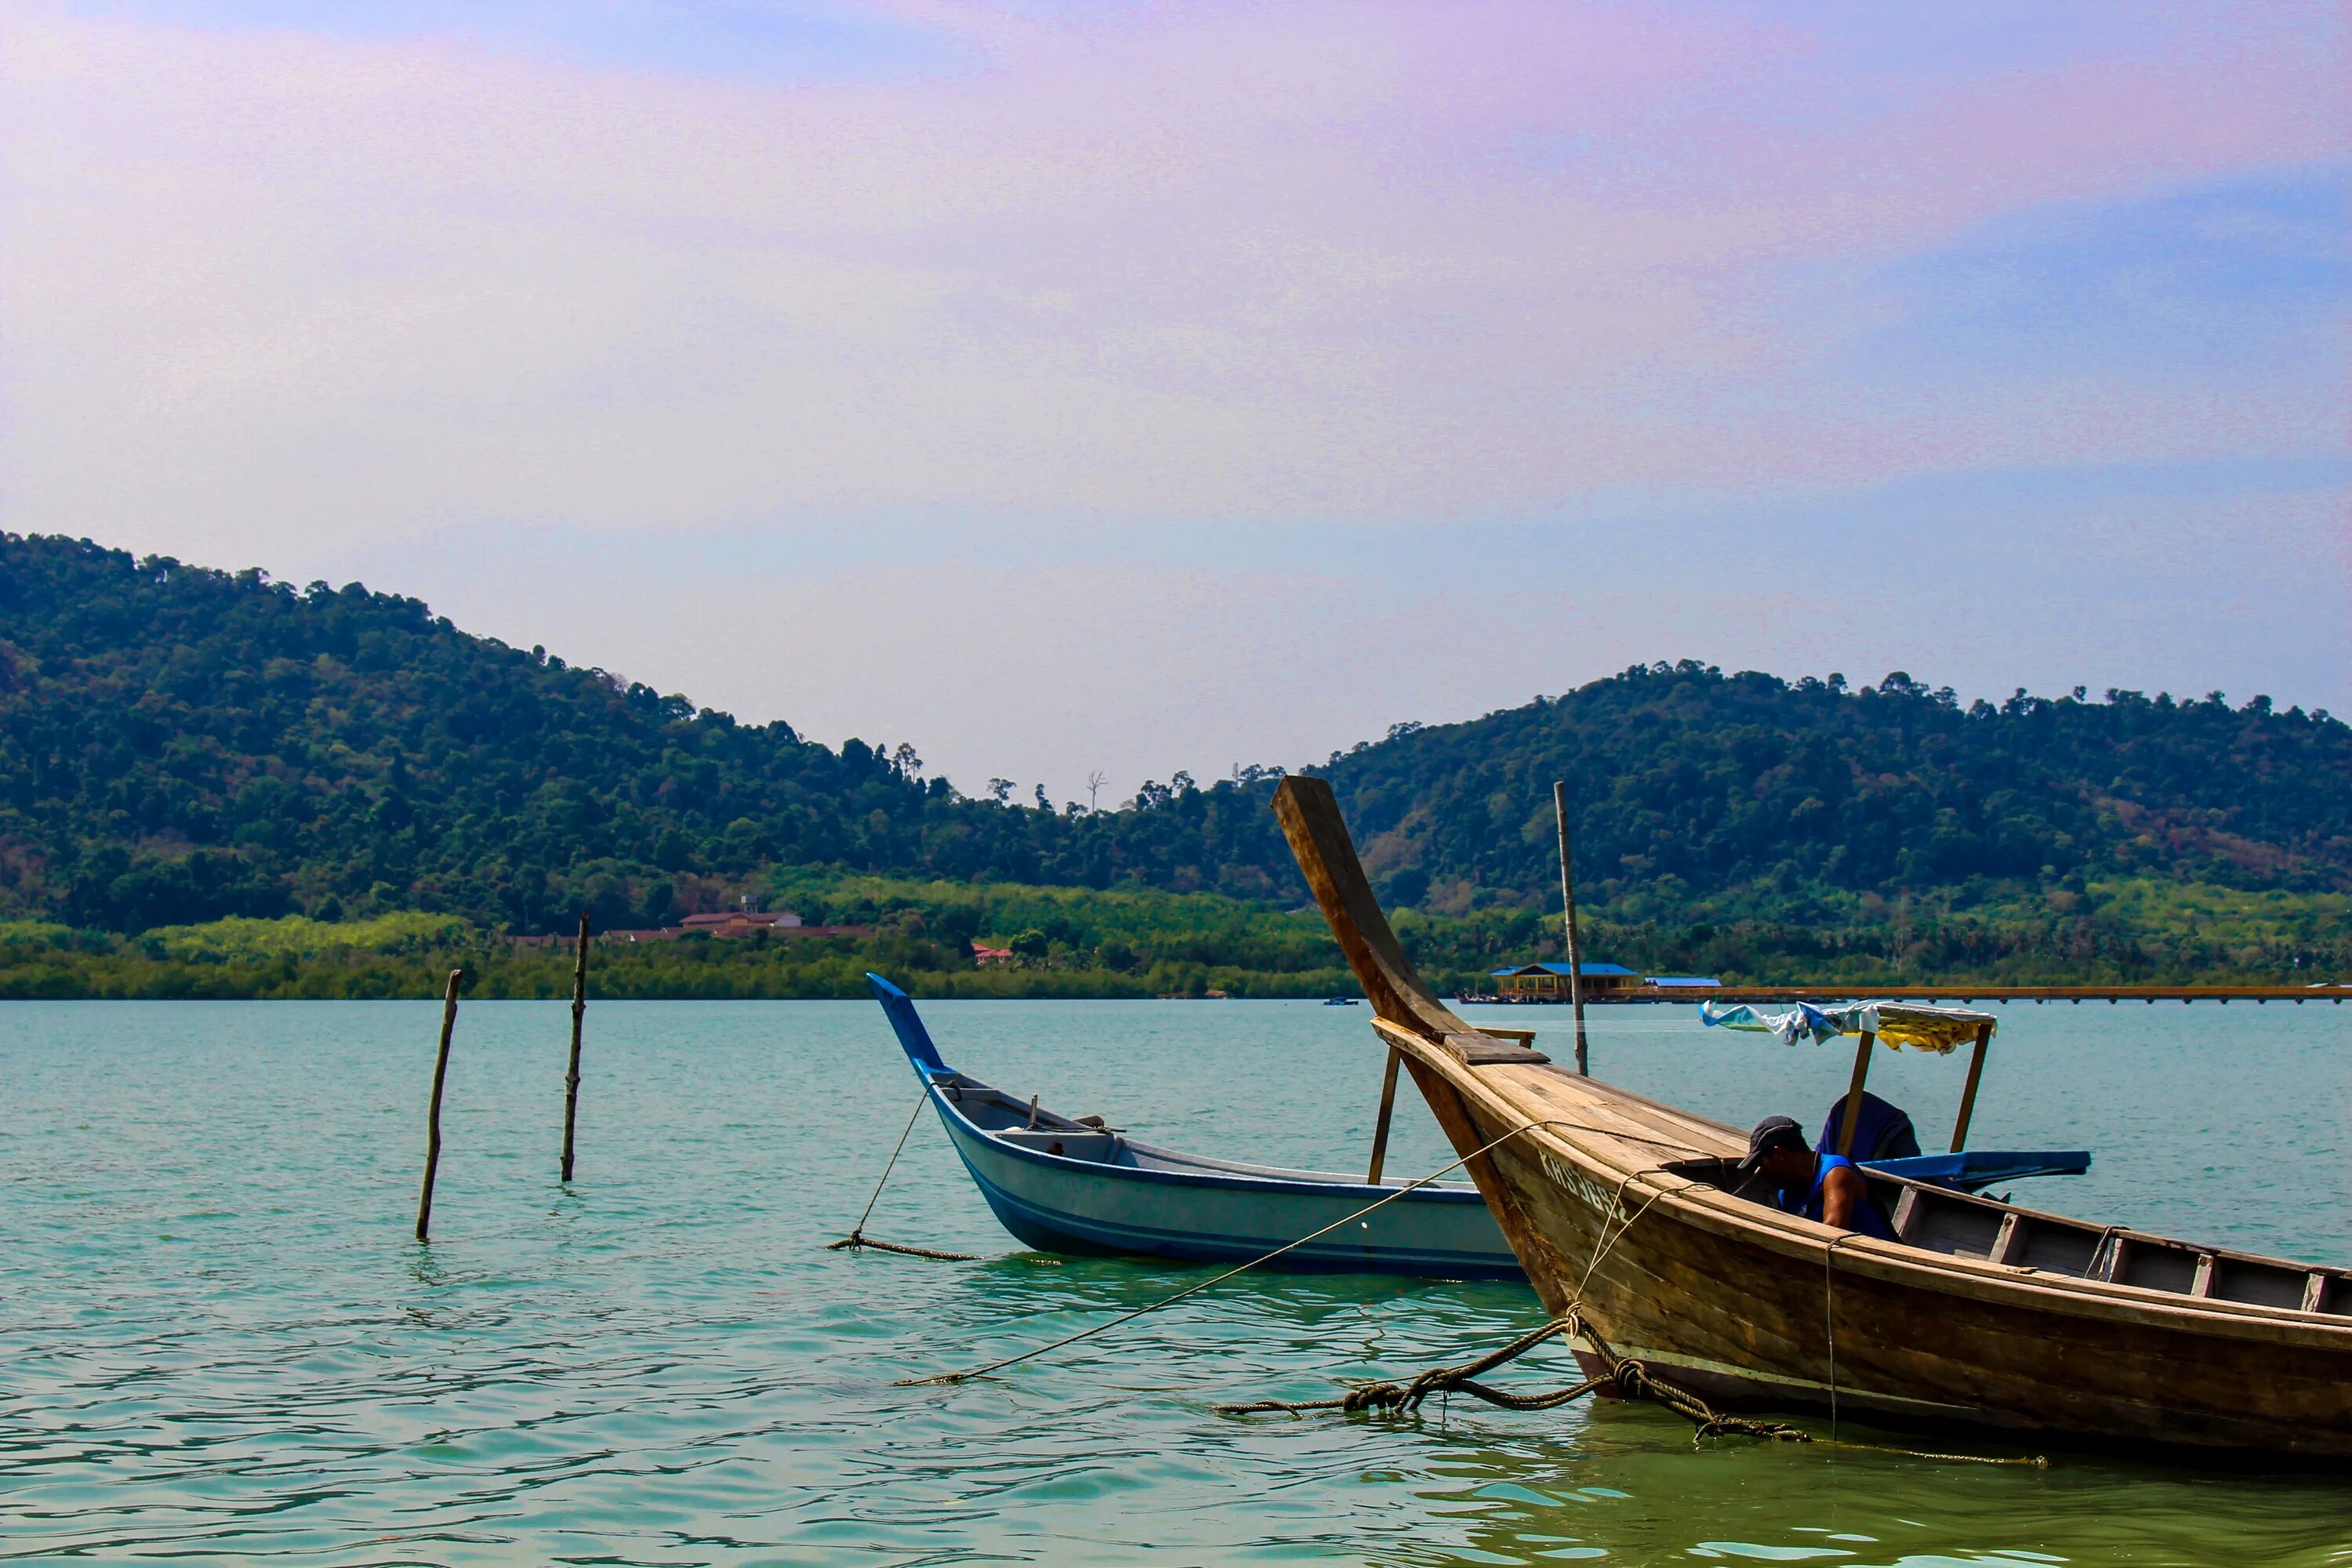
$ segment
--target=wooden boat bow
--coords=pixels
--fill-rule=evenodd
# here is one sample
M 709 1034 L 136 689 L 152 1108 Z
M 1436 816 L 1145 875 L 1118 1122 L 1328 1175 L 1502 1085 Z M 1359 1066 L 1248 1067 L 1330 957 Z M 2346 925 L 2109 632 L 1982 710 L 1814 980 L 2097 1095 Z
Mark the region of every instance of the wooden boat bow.
M 1555 1066 L 1521 1038 L 1470 1026 L 1431 993 L 1404 952 L 1370 888 L 1328 782 L 1292 775 L 1277 788 L 1274 806 L 1303 874 L 1374 1010 L 1373 1027 L 1412 1078 L 1553 1316 L 1575 1310 L 1622 1351 L 1729 1408 L 1843 1408 L 1901 1424 L 2045 1429 L 2087 1439 L 2352 1458 L 2352 1269 L 2273 1258 L 2097 1224 L 1874 1173 L 1872 1191 L 1892 1204 L 1895 1242 L 1836 1229 L 1779 1209 L 1736 1173 L 1743 1131 Z

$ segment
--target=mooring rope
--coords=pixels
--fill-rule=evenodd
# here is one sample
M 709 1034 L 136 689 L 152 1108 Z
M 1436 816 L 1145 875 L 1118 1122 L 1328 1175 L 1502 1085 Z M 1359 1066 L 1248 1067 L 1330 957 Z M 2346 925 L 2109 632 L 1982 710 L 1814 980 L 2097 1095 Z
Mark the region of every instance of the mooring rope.
M 1663 1405 L 1696 1424 L 1696 1438 L 1736 1433 L 1772 1441 L 1811 1441 L 1811 1435 L 1789 1424 L 1751 1420 L 1719 1413 L 1693 1393 L 1655 1377 L 1639 1359 L 1619 1356 L 1574 1306 L 1559 1318 L 1478 1359 L 1458 1365 L 1428 1370 L 1403 1383 L 1384 1382 L 1360 1385 L 1339 1398 L 1304 1402 L 1264 1401 L 1216 1406 L 1219 1414 L 1238 1415 L 1337 1410 L 1346 1413 L 1381 1411 L 1407 1415 L 1433 1394 L 1462 1392 L 1500 1407 L 1520 1411 L 1548 1411 L 1609 1386 L 1628 1399 L 1645 1399 Z M 1604 1374 L 1543 1394 L 1516 1394 L 1478 1383 L 1479 1376 L 1523 1355 L 1543 1342 L 1564 1334 L 1582 1340 L 1605 1367 Z
M 1695 1425 L 1694 1441 L 1726 1434 L 1746 1435 L 1770 1441 L 1822 1442 L 1822 1446 L 1939 1461 L 2047 1468 L 2046 1456 L 2006 1457 L 1937 1452 L 1839 1440 L 1837 1432 L 1833 1321 L 1830 1326 L 1832 1436 L 1824 1442 L 1793 1425 L 1727 1415 L 1691 1391 L 1660 1378 L 1637 1358 L 1621 1357 L 1591 1324 L 1581 1297 L 1600 1265 L 1656 1202 L 1674 1189 L 1660 1187 L 1628 1215 L 1624 1196 L 1635 1180 L 1668 1171 L 1663 1166 L 1630 1173 L 1620 1182 L 1611 1220 L 1623 1215 L 1622 1224 L 1605 1224 L 1570 1306 L 1560 1318 L 1479 1359 L 1456 1366 L 1430 1369 L 1404 1382 L 1362 1384 L 1339 1398 L 1302 1402 L 1262 1401 L 1215 1406 L 1220 1414 L 1239 1415 L 1320 1411 L 1408 1413 L 1432 1396 L 1462 1392 L 1503 1408 L 1530 1412 L 1555 1408 L 1609 1386 L 1627 1399 L 1649 1399 L 1682 1415 Z M 1539 1394 L 1515 1394 L 1480 1383 L 1476 1379 L 1562 1333 L 1582 1340 L 1604 1366 L 1604 1375 Z M 1849 1232 L 1825 1248 L 1825 1268 L 1837 1246 L 1853 1237 Z
M 1627 1214 L 1623 1198 L 1633 1183 L 1649 1175 L 1672 1173 L 1663 1165 L 1628 1173 L 1620 1182 L 1612 1214 L 1579 1284 L 1578 1297 L 1561 1317 L 1470 1363 L 1428 1370 L 1403 1383 L 1361 1384 L 1337 1399 L 1302 1402 L 1264 1401 L 1214 1406 L 1219 1414 L 1301 1413 L 1318 1410 L 1412 1412 L 1432 1396 L 1460 1391 L 1499 1407 L 1529 1413 L 1553 1409 L 1612 1385 L 1622 1397 L 1659 1403 L 1695 1424 L 1694 1443 L 1712 1436 L 1744 1435 L 1769 1441 L 1814 1442 L 1812 1435 L 1793 1425 L 1734 1416 L 1717 1410 L 1694 1392 L 1659 1378 L 1639 1358 L 1620 1356 L 1587 1318 L 1580 1295 L 1601 1263 L 1662 1197 L 1703 1183 L 1654 1189 L 1638 1209 Z M 1338 1220 L 1236 1267 L 1107 1321 L 972 1369 L 897 1381 L 894 1386 L 916 1387 L 956 1384 L 1019 1364 L 1144 1317 L 1293 1251 L 1468 1164 L 1520 1134 L 1538 1128 L 1558 1127 L 1616 1136 L 1611 1130 L 1550 1119 L 1526 1122 L 1485 1143 L 1480 1148 Z M 1482 1384 L 1478 1378 L 1562 1334 L 1582 1340 L 1603 1364 L 1605 1374 L 1545 1393 L 1523 1395 Z M 1833 1324 L 1832 1326 L 1832 1436 L 1823 1445 L 1942 1461 L 2048 1468 L 2044 1457 L 2012 1458 L 1942 1453 L 1838 1441 L 1836 1437 Z M 858 1246 L 948 1260 L 972 1261 L 969 1256 L 896 1246 L 862 1237 L 862 1230 L 923 1105 L 920 1100 L 856 1229 L 832 1247 Z
M 1637 1179 L 1661 1172 L 1662 1166 L 1629 1173 L 1621 1181 L 1611 1209 L 1570 1305 L 1559 1318 L 1480 1358 L 1460 1365 L 1430 1369 L 1403 1383 L 1383 1382 L 1360 1385 L 1339 1398 L 1304 1402 L 1262 1401 L 1216 1406 L 1220 1414 L 1300 1413 L 1316 1410 L 1412 1412 L 1432 1395 L 1460 1391 L 1503 1408 L 1528 1412 L 1555 1408 L 1611 1385 L 1623 1397 L 1650 1399 L 1683 1415 L 1698 1427 L 1694 1440 L 1722 1434 L 1740 1434 L 1774 1441 L 1811 1441 L 1811 1435 L 1788 1424 L 1748 1420 L 1719 1413 L 1694 1393 L 1655 1377 L 1639 1359 L 1620 1357 L 1590 1322 L 1580 1298 L 1601 1263 L 1670 1188 L 1656 1188 L 1638 1209 L 1627 1212 L 1624 1194 Z M 1603 1364 L 1604 1374 L 1540 1394 L 1516 1394 L 1479 1383 L 1477 1378 L 1562 1334 L 1582 1340 Z
M 903 1255 L 950 1261 L 978 1261 L 977 1256 L 880 1242 L 865 1237 L 863 1231 L 921 1112 L 930 1097 L 928 1086 L 922 1091 L 856 1225 L 849 1234 L 827 1246 L 827 1250 L 872 1248 Z
M 1107 1321 L 977 1368 L 899 1381 L 895 1386 L 923 1386 L 958 1384 L 1013 1366 L 1124 1324 L 1190 1297 L 1272 1260 L 1395 1201 L 1480 1157 L 1510 1139 L 1545 1122 L 1530 1122 L 1516 1128 L 1428 1175 L 1407 1184 L 1359 1210 L 1233 1268 Z
M 1833 1262 L 1837 1247 L 1859 1233 L 1846 1231 L 1832 1238 L 1824 1249 L 1824 1320 L 1827 1353 L 1829 1403 L 1832 1443 L 1836 1443 L 1839 1420 L 1838 1393 L 1833 1297 Z

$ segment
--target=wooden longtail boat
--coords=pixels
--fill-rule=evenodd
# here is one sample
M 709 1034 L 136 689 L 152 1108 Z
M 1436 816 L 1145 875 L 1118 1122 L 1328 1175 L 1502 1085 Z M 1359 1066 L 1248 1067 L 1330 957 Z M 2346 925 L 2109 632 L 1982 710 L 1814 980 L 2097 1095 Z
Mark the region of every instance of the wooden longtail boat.
M 1902 1240 L 1886 1242 L 1797 1217 L 1747 1194 L 1736 1167 L 1748 1144 L 1745 1132 L 1553 1066 L 1543 1054 L 1472 1026 L 1444 1006 L 1413 972 L 1372 894 L 1328 783 L 1294 775 L 1278 787 L 1275 808 L 1307 879 L 1374 1009 L 1373 1025 L 1424 1097 L 1467 1167 L 1550 1313 L 1575 1311 L 1620 1354 L 1725 1406 L 1864 1413 L 1896 1425 L 2041 1430 L 2084 1440 L 2352 1458 L 2352 1273 L 2085 1222 L 1875 1173 L 1867 1177 Z
M 995 1215 L 1018 1239 L 1040 1250 L 1076 1255 L 1134 1255 L 1206 1262 L 1244 1263 L 1333 1225 L 1398 1190 L 1398 1183 L 1381 1184 L 1377 1159 L 1369 1178 L 1223 1161 L 1156 1147 L 1094 1120 L 1072 1119 L 949 1068 L 905 992 L 870 972 L 866 977 L 954 1147 Z M 1283 1268 L 1464 1279 L 1524 1278 L 1476 1187 L 1457 1183 L 1425 1184 L 1283 1256 Z

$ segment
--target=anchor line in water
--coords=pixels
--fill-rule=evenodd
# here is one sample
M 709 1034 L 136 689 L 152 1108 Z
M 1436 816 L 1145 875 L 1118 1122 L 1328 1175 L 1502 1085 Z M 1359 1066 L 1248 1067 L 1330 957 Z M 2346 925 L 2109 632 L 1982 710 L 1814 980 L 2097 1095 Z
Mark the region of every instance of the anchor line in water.
M 859 1218 L 849 1234 L 827 1245 L 826 1250 L 856 1250 L 866 1248 L 948 1261 L 975 1261 L 977 1256 L 899 1245 L 865 1237 L 863 1227 L 871 1215 L 880 1195 L 931 1092 L 927 1086 L 921 1092 L 880 1177 Z
M 1622 1397 L 1660 1403 L 1695 1424 L 1694 1442 L 1725 1433 L 1750 1436 L 1769 1441 L 1814 1442 L 1812 1435 L 1790 1424 L 1748 1419 L 1719 1412 L 1696 1394 L 1655 1376 L 1639 1358 L 1619 1356 L 1586 1318 L 1581 1295 L 1600 1264 L 1662 1197 L 1696 1184 L 1657 1188 L 1613 1229 L 1606 1224 L 1579 1284 L 1578 1296 L 1561 1317 L 1470 1363 L 1427 1371 L 1406 1382 L 1363 1384 L 1337 1399 L 1304 1402 L 1265 1401 L 1217 1405 L 1219 1414 L 1300 1413 L 1323 1409 L 1412 1411 L 1432 1395 L 1461 1391 L 1499 1407 L 1527 1412 L 1553 1409 L 1612 1385 Z M 899 1387 L 952 1385 L 1002 1371 L 1130 1322 L 1274 1260 L 1459 1169 L 1521 1134 L 1543 1127 L 1607 1133 L 1608 1130 L 1559 1119 L 1544 1119 L 1512 1128 L 1473 1152 L 1343 1217 L 1236 1267 L 1098 1325 L 972 1369 L 897 1381 Z M 1606 1369 L 1603 1375 L 1539 1394 L 1517 1394 L 1477 1382 L 1478 1377 L 1565 1333 L 1589 1346 Z M 975 1260 L 963 1256 L 865 1239 L 862 1231 L 929 1094 L 925 1089 L 856 1228 L 829 1248 L 866 1247 L 956 1261 Z M 2046 1457 L 2004 1458 L 1930 1452 L 1837 1440 L 1834 1426 L 1825 1447 L 1872 1450 L 1934 1460 L 2047 1468 Z M 1619 1184 L 1615 1211 L 1624 1214 L 1624 1194 L 1637 1180 L 1666 1172 L 1662 1166 L 1628 1173 Z
M 1831 1436 L 1825 1442 L 1794 1425 L 1739 1417 L 1717 1411 L 1696 1394 L 1658 1377 L 1639 1358 L 1620 1356 L 1591 1323 L 1581 1296 L 1601 1261 L 1660 1198 L 1675 1189 L 1660 1188 L 1612 1231 L 1606 1226 L 1580 1281 L 1577 1297 L 1560 1317 L 1470 1363 L 1427 1370 L 1405 1381 L 1361 1384 L 1338 1398 L 1295 1402 L 1269 1400 L 1216 1405 L 1216 1413 L 1234 1415 L 1278 1413 L 1297 1415 L 1316 1411 L 1411 1413 L 1432 1395 L 1462 1392 L 1502 1408 L 1528 1413 L 1553 1409 L 1609 1387 L 1626 1399 L 1645 1399 L 1666 1406 L 1695 1424 L 1694 1443 L 1717 1435 L 1745 1435 L 1769 1441 L 1822 1442 L 1822 1447 L 1884 1453 L 1934 1461 L 2047 1468 L 2045 1456 L 2008 1457 L 1959 1454 L 1839 1440 L 1833 1413 Z M 1519 1395 L 1476 1381 L 1485 1374 L 1562 1334 L 1583 1342 L 1604 1366 L 1602 1374 L 1546 1393 Z M 1634 1181 L 1663 1171 L 1655 1168 L 1629 1173 L 1619 1184 L 1616 1211 L 1622 1214 L 1624 1194 Z
M 1269 1262 L 1393 1202 L 1461 1167 L 1519 1134 L 1551 1122 L 1531 1121 L 1504 1133 L 1475 1151 L 1329 1224 L 1228 1270 L 1108 1321 L 980 1367 L 900 1381 L 895 1385 L 908 1387 L 959 1384 L 1014 1365 L 1134 1321 Z
M 1698 1427 L 1694 1439 L 1731 1433 L 1774 1441 L 1810 1442 L 1812 1436 L 1795 1426 L 1727 1415 L 1690 1392 L 1655 1377 L 1638 1358 L 1620 1357 L 1582 1316 L 1580 1307 L 1571 1306 L 1562 1316 L 1472 1362 L 1428 1370 L 1402 1383 L 1385 1382 L 1364 1384 L 1338 1398 L 1306 1402 L 1265 1401 L 1216 1406 L 1220 1414 L 1237 1415 L 1338 1410 L 1347 1414 L 1379 1410 L 1408 1415 L 1432 1395 L 1461 1392 L 1504 1408 L 1532 1413 L 1554 1408 L 1612 1386 L 1622 1397 L 1655 1401 L 1693 1422 Z M 1478 1377 L 1523 1355 L 1547 1341 L 1564 1335 L 1584 1342 L 1604 1366 L 1604 1373 L 1545 1394 L 1517 1394 L 1479 1383 Z

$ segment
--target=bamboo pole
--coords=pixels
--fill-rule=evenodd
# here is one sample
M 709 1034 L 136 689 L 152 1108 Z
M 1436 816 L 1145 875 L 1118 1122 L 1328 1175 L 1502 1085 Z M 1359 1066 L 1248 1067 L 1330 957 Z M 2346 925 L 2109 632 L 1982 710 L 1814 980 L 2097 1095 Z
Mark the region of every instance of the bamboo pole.
M 1871 1051 L 1875 1042 L 1875 1036 L 1868 1030 L 1860 1035 L 1849 1090 L 1846 1099 L 1836 1153 L 1850 1158 L 1857 1128 Z
M 1992 1029 L 1990 1022 L 1979 1026 L 1955 1126 L 1950 1152 L 1962 1152 L 1971 1120 Z
M 1577 917 L 1572 885 L 1570 846 L 1564 781 L 1555 781 L 1554 793 L 1563 899 L 1564 929 L 1573 1026 L 1575 1068 L 1579 1076 L 1589 1076 L 1589 1058 L 1580 982 L 1580 956 Z
M 452 969 L 446 984 L 444 1010 L 428 1111 L 426 1156 L 421 1185 L 415 1229 L 416 1239 L 421 1243 L 429 1241 L 429 1227 L 441 1146 L 440 1118 L 447 1066 L 457 1008 L 462 969 Z
M 1379 1111 L 1366 1184 L 1376 1185 L 1380 1183 L 1391 1124 L 1402 1053 L 1392 1046 L 1388 1052 Z
M 565 1082 L 565 1107 L 561 1163 L 561 1181 L 567 1184 L 572 1180 L 574 1166 L 574 1135 L 579 1088 L 588 948 L 591 931 L 590 914 L 584 910 L 579 919 L 572 990 L 569 1064 Z

